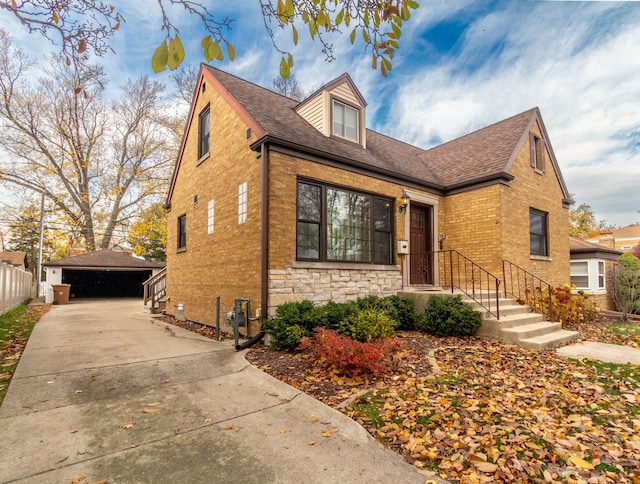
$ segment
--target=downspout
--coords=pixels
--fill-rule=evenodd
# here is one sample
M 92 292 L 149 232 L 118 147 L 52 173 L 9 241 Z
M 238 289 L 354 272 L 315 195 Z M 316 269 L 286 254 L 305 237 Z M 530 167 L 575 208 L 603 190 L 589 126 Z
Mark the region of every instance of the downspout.
M 237 351 L 242 350 L 250 347 L 259 342 L 266 335 L 262 328 L 262 322 L 267 318 L 268 304 L 268 277 L 269 257 L 268 220 L 269 216 L 268 205 L 269 200 L 268 195 L 269 183 L 268 168 L 268 149 L 265 142 L 260 145 L 260 157 L 262 158 L 261 173 L 261 242 L 260 246 L 261 250 L 261 269 L 260 273 L 261 297 L 260 313 L 261 327 L 259 332 L 254 336 L 243 343 L 235 346 Z

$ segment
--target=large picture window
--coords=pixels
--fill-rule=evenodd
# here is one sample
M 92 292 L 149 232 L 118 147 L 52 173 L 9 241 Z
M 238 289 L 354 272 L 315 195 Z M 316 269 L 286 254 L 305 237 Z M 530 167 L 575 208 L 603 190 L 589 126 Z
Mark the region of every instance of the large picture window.
M 531 208 L 530 211 L 530 254 L 537 256 L 548 256 L 548 228 L 547 223 L 548 213 Z
M 392 200 L 374 195 L 312 182 L 299 181 L 297 199 L 297 258 L 305 260 L 336 261 L 388 264 L 392 264 Z

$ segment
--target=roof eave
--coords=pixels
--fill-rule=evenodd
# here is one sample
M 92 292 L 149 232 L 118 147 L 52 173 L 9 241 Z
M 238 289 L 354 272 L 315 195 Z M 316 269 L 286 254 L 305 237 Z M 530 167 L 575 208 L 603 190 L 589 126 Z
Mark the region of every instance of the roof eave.
M 315 157 L 330 160 L 345 165 L 394 178 L 429 190 L 434 191 L 440 194 L 445 194 L 446 186 L 419 179 L 388 170 L 381 169 L 368 164 L 356 161 L 350 158 L 344 157 L 320 150 L 318 150 L 271 135 L 267 134 L 250 145 L 251 150 L 258 152 L 260 147 L 264 144 L 286 148 Z

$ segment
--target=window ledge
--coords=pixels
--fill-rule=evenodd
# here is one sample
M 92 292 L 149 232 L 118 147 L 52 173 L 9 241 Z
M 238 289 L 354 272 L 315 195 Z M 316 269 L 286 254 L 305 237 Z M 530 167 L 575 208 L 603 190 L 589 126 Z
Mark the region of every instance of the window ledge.
M 176 249 L 176 253 L 179 253 L 186 252 L 186 247 L 182 248 L 180 248 Z
M 338 270 L 358 270 L 365 271 L 363 270 L 376 271 L 400 271 L 400 265 L 371 264 L 365 263 L 330 262 L 293 261 L 292 268 L 309 269 L 320 269 L 329 270 L 333 269 Z
M 196 166 L 198 166 L 208 159 L 209 157 L 210 159 L 210 151 L 208 152 L 197 160 L 196 162 Z
M 536 173 L 540 175 L 544 175 L 545 173 L 545 171 L 537 168 L 534 168 L 535 173 Z
M 530 255 L 530 259 L 532 260 L 547 261 L 552 261 L 552 257 L 548 256 L 532 255 Z

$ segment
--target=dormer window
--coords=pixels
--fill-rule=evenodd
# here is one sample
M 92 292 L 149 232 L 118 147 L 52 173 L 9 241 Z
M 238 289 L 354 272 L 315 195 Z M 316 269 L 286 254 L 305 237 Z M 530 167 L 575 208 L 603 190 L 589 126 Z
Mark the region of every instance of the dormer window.
M 333 100 L 332 107 L 332 115 L 333 119 L 332 128 L 332 134 L 339 137 L 355 142 L 359 142 L 359 121 L 359 110 L 336 100 Z

